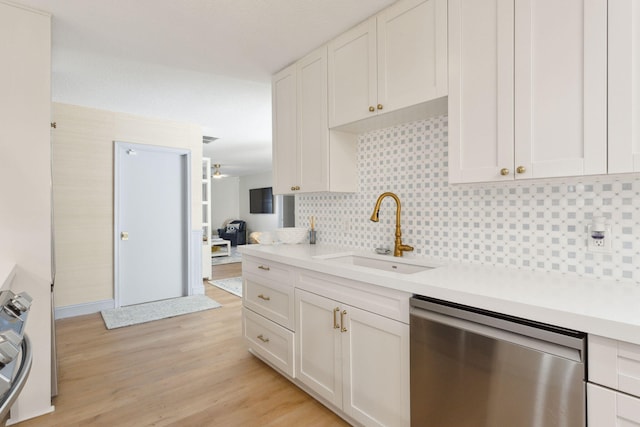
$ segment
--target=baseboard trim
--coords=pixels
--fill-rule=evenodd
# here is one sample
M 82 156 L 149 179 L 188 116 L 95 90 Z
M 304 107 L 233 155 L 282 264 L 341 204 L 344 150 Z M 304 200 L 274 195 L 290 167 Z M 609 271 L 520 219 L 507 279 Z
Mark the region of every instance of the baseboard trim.
M 113 299 L 104 300 L 81 304 L 58 307 L 55 308 L 55 320 L 61 319 L 96 313 L 106 309 L 112 309 L 115 307 L 115 303 Z

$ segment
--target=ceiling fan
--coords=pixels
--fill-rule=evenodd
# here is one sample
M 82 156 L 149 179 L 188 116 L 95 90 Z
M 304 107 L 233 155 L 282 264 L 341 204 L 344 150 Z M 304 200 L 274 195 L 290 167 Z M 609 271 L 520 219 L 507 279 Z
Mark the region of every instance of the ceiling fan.
M 219 179 L 227 176 L 228 175 L 223 175 L 220 171 L 221 165 L 219 164 L 213 164 L 212 167 L 212 178 L 217 179 Z

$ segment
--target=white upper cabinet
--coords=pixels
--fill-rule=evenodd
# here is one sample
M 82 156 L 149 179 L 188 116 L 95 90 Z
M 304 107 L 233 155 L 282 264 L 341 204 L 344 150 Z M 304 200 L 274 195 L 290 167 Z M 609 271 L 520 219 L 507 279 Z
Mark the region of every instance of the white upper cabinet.
M 327 120 L 327 49 L 325 45 L 273 76 L 272 86 L 273 94 L 273 158 L 274 194 L 321 192 L 325 191 L 342 192 L 355 192 L 357 188 L 357 174 L 356 159 L 357 135 L 329 130 Z
M 500 176 L 499 171 L 503 168 L 512 169 L 514 146 L 514 88 L 513 1 L 477 0 L 473 1 L 450 0 L 448 13 L 449 49 L 449 182 L 478 182 L 509 178 Z
M 331 128 L 368 118 L 377 114 L 395 111 L 447 95 L 447 44 L 446 21 L 447 9 L 446 0 L 406 0 L 401 1 L 338 37 L 329 43 L 328 61 L 329 69 L 329 124 Z
M 597 174 L 606 174 L 607 144 L 607 0 L 517 0 L 515 11 L 515 157 L 516 177 L 533 178 Z M 518 172 L 520 167 L 525 167 L 525 172 Z
M 326 46 L 311 53 L 297 63 L 297 93 L 298 101 L 297 105 L 298 141 L 298 175 L 297 184 L 304 192 L 314 192 L 328 190 L 329 180 L 328 174 L 329 150 L 328 144 L 327 107 L 327 61 Z
M 499 2 L 488 0 L 449 0 L 449 181 L 454 182 L 476 182 L 596 174 L 607 173 L 607 4 L 606 0 L 524 0 Z
M 297 88 L 296 79 L 296 68 L 295 63 L 276 74 L 272 78 L 272 100 L 273 142 L 272 146 L 273 156 L 273 189 L 275 194 L 281 194 L 289 192 L 289 188 L 297 181 L 297 123 L 296 92 Z
M 376 19 L 372 18 L 348 31 L 329 43 L 329 86 L 328 90 L 329 104 L 329 126 L 333 127 L 365 118 L 374 112 L 377 98 L 376 43 Z M 368 111 L 373 108 L 373 112 Z
M 383 108 L 381 112 L 392 111 L 447 95 L 447 9 L 446 0 L 413 0 L 397 3 L 381 12 L 377 17 L 377 102 Z M 376 104 L 376 109 L 381 108 Z
M 608 75 L 608 93 L 609 124 L 608 128 L 609 160 L 608 169 L 609 173 L 640 172 L 640 3 L 636 0 L 615 0 L 609 2 Z

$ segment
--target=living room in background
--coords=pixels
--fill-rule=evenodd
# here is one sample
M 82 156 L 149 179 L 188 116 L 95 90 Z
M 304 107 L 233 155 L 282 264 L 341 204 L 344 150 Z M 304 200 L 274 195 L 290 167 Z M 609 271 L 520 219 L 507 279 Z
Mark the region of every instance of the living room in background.
M 278 195 L 274 196 L 273 205 L 273 213 L 252 214 L 250 207 L 250 189 L 272 187 L 272 176 L 271 172 L 259 173 L 261 174 L 249 175 L 240 177 L 239 188 L 240 199 L 239 200 L 239 217 L 247 221 L 247 236 L 251 236 L 252 232 L 271 232 L 278 228 L 285 226 L 293 226 L 292 221 L 294 216 L 293 199 L 293 195 L 285 202 L 282 195 Z M 292 225 L 284 225 L 285 218 L 287 223 Z M 285 211 L 284 207 L 288 208 Z

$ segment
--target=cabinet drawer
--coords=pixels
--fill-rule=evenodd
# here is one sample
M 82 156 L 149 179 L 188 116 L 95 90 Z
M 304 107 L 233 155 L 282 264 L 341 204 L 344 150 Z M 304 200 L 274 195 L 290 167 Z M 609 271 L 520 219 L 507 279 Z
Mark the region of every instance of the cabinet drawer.
M 296 287 L 374 313 L 405 323 L 409 324 L 409 299 L 412 294 L 339 277 L 305 270 L 301 269 Z
M 290 331 L 259 315 L 246 308 L 243 308 L 243 334 L 251 349 L 281 371 L 294 378 L 294 334 Z
M 632 426 L 640 425 L 640 399 L 592 384 L 587 384 L 587 418 L 589 426 Z
M 243 275 L 249 273 L 274 282 L 279 282 L 283 284 L 289 284 L 293 287 L 293 274 L 291 269 L 282 264 L 248 256 L 243 255 L 242 267 Z
M 640 346 L 624 342 L 593 335 L 589 335 L 588 339 L 589 371 L 589 381 L 615 389 L 625 393 L 640 397 Z
M 244 306 L 281 325 L 291 330 L 294 330 L 294 308 L 293 304 L 294 296 L 294 288 L 292 284 L 283 284 L 277 281 L 273 282 L 252 274 L 246 274 L 244 278 L 245 287 L 243 301 Z

